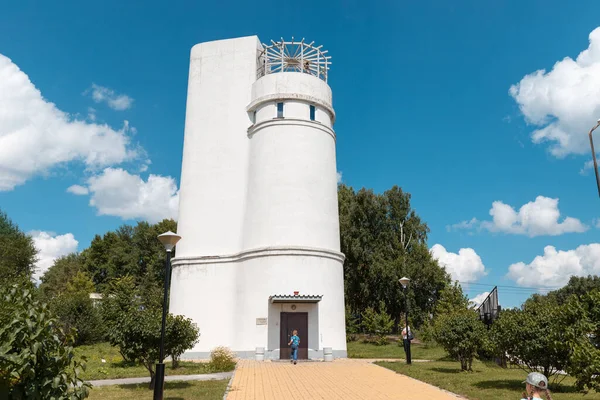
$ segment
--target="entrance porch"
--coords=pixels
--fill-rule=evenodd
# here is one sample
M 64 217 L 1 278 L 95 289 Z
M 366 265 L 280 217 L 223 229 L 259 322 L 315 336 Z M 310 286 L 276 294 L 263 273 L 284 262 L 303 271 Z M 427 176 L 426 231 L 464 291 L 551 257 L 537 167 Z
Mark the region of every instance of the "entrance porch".
M 319 329 L 319 309 L 318 305 L 323 297 L 318 295 L 303 296 L 295 295 L 274 295 L 269 297 L 268 338 L 268 358 L 274 360 L 278 359 L 289 360 L 291 355 L 291 348 L 288 344 L 294 330 L 298 331 L 300 342 L 298 353 L 298 360 L 317 359 L 323 357 Z

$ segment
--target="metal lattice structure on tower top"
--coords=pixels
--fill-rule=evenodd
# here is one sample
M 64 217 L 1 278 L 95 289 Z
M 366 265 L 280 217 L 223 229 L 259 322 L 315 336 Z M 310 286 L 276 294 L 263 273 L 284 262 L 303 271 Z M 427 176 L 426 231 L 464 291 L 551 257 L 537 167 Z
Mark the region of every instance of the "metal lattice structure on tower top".
M 259 61 L 258 78 L 268 74 L 282 72 L 296 72 L 307 73 L 317 77 L 327 82 L 331 56 L 327 55 L 328 51 L 320 49 L 324 46 L 314 46 L 314 41 L 310 43 L 306 43 L 304 38 L 300 41 L 294 41 L 293 36 L 291 41 L 284 41 L 283 37 L 278 43 L 272 40 L 270 45 L 263 44 L 263 50 L 259 52 L 258 61 Z

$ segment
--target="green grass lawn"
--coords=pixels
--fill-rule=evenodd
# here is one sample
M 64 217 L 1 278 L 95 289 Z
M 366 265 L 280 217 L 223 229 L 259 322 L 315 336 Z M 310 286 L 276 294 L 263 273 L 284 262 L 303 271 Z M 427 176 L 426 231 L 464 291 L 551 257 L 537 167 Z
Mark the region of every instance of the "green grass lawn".
M 431 384 L 454 393 L 462 395 L 472 399 L 493 400 L 520 399 L 525 385 L 521 383 L 528 374 L 521 369 L 513 368 L 502 369 L 493 363 L 474 362 L 473 366 L 474 372 L 460 372 L 460 363 L 453 361 L 437 361 L 425 363 L 414 363 L 409 366 L 402 362 L 387 362 L 376 362 L 379 365 L 400 373 Z M 554 400 L 600 400 L 600 394 L 592 391 L 586 395 L 577 392 L 573 386 L 573 379 L 567 377 L 552 395 Z
M 227 379 L 219 381 L 191 381 L 165 382 L 164 400 L 189 400 L 193 399 L 214 400 L 222 400 L 228 383 Z M 148 389 L 148 384 L 140 384 L 138 385 L 123 385 L 100 387 L 91 389 L 88 399 L 93 400 L 141 400 L 153 398 L 153 391 Z
M 390 358 L 398 358 L 404 359 L 405 357 L 404 349 L 396 343 L 391 343 L 384 346 L 380 346 L 368 343 L 364 343 L 360 341 L 348 342 L 347 344 L 348 358 L 379 358 L 383 359 Z M 411 346 L 411 353 L 412 359 L 438 360 L 447 356 L 446 352 L 441 347 L 422 344 L 417 344 L 413 343 Z
M 116 348 L 107 343 L 101 343 L 92 345 L 76 347 L 75 352 L 77 356 L 87 356 L 86 369 L 82 377 L 87 380 L 93 380 L 117 378 L 142 377 L 150 376 L 145 367 L 141 365 L 132 365 L 125 362 Z M 180 362 L 180 367 L 175 370 L 171 368 L 171 362 L 167 361 L 166 375 L 185 375 L 211 373 L 221 371 L 214 371 L 207 363 L 184 362 Z M 102 363 L 103 358 L 106 362 Z

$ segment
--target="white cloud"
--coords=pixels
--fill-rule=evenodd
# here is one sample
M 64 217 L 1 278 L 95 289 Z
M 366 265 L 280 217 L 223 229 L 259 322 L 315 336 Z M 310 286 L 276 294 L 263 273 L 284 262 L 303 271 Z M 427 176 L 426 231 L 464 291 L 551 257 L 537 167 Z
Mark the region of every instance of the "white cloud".
M 96 110 L 94 108 L 90 107 L 88 107 L 88 118 L 90 121 L 95 122 L 97 118 L 96 114 Z M 132 130 L 133 132 L 133 127 Z
M 527 264 L 523 262 L 515 263 L 510 266 L 507 276 L 521 286 L 548 287 L 557 287 L 564 286 L 568 281 L 571 276 L 577 276 L 600 275 L 600 243 L 593 243 L 588 245 L 582 245 L 573 250 L 564 251 L 558 250 L 552 246 L 545 246 L 543 255 L 535 257 L 531 263 Z
M 590 172 L 594 173 L 593 160 L 589 160 L 585 162 L 583 166 L 579 172 L 580 175 L 584 175 L 585 176 L 589 174 Z
M 129 125 L 126 121 L 121 129 L 115 130 L 107 125 L 96 124 L 74 119 L 68 114 L 60 110 L 53 104 L 44 99 L 25 73 L 20 70 L 10 59 L 0 54 L 0 191 L 12 190 L 15 186 L 23 184 L 34 175 L 48 172 L 52 168 L 69 162 L 78 161 L 83 162 L 86 167 L 91 169 L 113 165 L 137 158 L 141 150 L 132 148 L 130 144 Z
M 175 180 L 171 177 L 152 175 L 145 181 L 138 175 L 133 175 L 122 169 L 107 168 L 100 175 L 89 178 L 87 189 L 91 195 L 90 205 L 96 207 L 99 215 L 108 215 L 120 217 L 124 219 L 141 219 L 153 223 L 157 222 L 165 218 L 177 219 L 178 211 L 179 194 Z
M 467 221 L 463 221 L 459 223 L 451 225 L 446 227 L 448 231 L 464 229 L 472 229 L 477 227 L 480 223 L 476 218 L 472 218 L 472 219 Z
M 561 222 L 561 216 L 558 207 L 559 198 L 554 199 L 542 196 L 538 196 L 535 201 L 526 203 L 517 211 L 511 206 L 500 201 L 494 201 L 489 213 L 492 217 L 492 221 L 479 221 L 474 218 L 471 220 L 452 225 L 450 229 L 466 229 L 481 228 L 486 229 L 492 232 L 501 232 L 505 233 L 526 235 L 530 237 L 545 235 L 555 236 L 567 233 L 580 233 L 585 231 L 589 228 L 578 219 L 570 217 L 565 217 Z
M 88 188 L 80 185 L 73 185 L 68 188 L 67 187 L 67 192 L 77 195 L 85 195 L 89 194 L 89 192 Z
M 490 292 L 484 292 L 482 293 L 477 295 L 472 299 L 469 300 L 469 303 L 475 308 L 479 307 L 484 300 L 489 296 Z
M 461 248 L 458 253 L 448 252 L 441 244 L 435 244 L 430 250 L 433 258 L 437 260 L 440 265 L 445 267 L 447 272 L 451 275 L 453 281 L 468 282 L 475 281 L 486 274 L 485 267 L 479 255 L 471 248 Z
M 337 179 L 337 182 L 338 184 L 342 182 L 342 173 L 341 171 L 337 171 L 336 175 Z
M 511 86 L 510 94 L 518 104 L 527 122 L 535 125 L 539 128 L 532 133 L 533 143 L 551 142 L 550 152 L 557 157 L 563 157 L 569 154 L 581 154 L 589 152 L 589 145 L 587 133 L 600 117 L 600 27 L 593 30 L 589 36 L 589 47 L 580 53 L 575 61 L 569 57 L 555 63 L 551 71 L 539 70 L 524 77 L 518 84 Z
M 104 102 L 112 109 L 120 111 L 128 109 L 132 106 L 133 100 L 132 98 L 126 95 L 122 94 L 116 94 L 114 90 L 101 86 L 92 83 L 92 87 L 85 93 L 91 92 L 91 96 L 96 103 Z
M 71 253 L 77 251 L 78 242 L 72 233 L 68 233 L 63 235 L 57 235 L 53 232 L 37 231 L 32 231 L 28 233 L 32 238 L 35 246 L 38 251 L 38 261 L 36 264 L 36 270 L 34 274 L 34 278 L 37 282 L 43 274 L 51 267 L 56 259 L 60 257 Z

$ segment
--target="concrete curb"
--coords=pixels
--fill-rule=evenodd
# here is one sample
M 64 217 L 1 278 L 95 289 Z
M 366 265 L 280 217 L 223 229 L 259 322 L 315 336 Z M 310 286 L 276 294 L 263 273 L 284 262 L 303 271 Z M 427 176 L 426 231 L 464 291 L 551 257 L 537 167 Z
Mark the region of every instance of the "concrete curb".
M 356 360 L 373 363 L 378 362 L 406 362 L 406 359 L 397 358 L 393 359 L 389 358 L 353 358 L 350 360 Z M 411 361 L 414 363 L 419 363 L 430 362 L 433 360 L 421 359 L 412 359 Z
M 231 374 L 231 376 L 225 391 L 223 398 L 223 400 L 226 400 L 229 393 L 232 387 L 232 383 L 233 383 L 238 366 L 238 363 L 236 363 L 236 366 Z
M 199 381 L 220 380 L 224 380 L 232 377 L 233 373 L 231 372 L 223 372 L 223 373 L 188 375 L 174 375 L 165 377 L 165 381 Z M 146 383 L 150 383 L 150 377 L 140 377 L 138 378 L 108 379 L 104 380 L 98 380 L 86 381 L 94 387 L 134 384 Z

